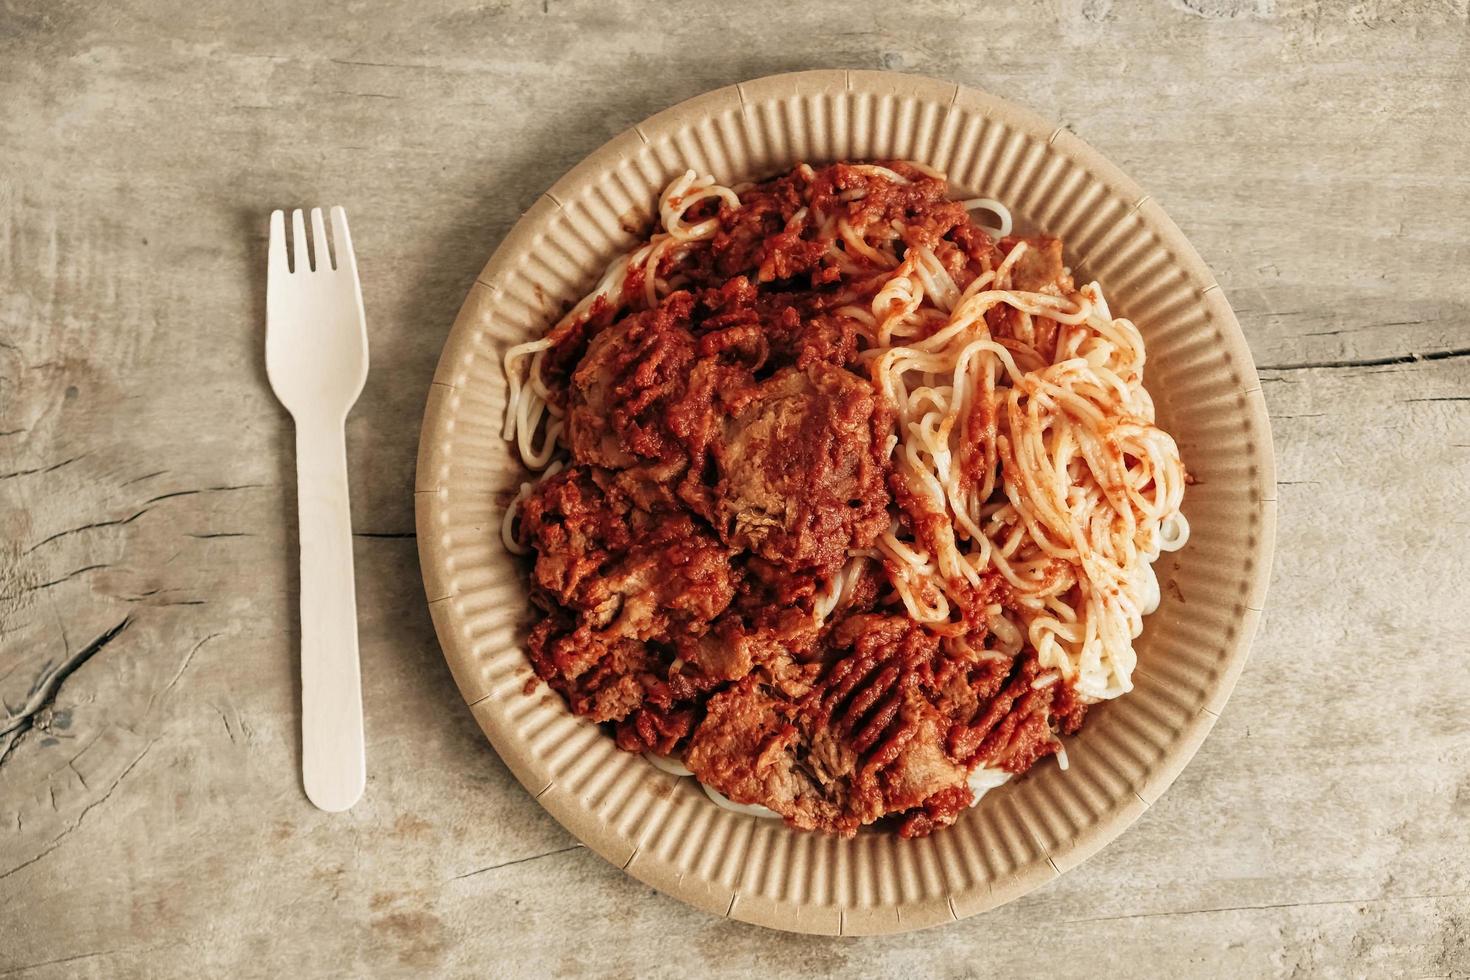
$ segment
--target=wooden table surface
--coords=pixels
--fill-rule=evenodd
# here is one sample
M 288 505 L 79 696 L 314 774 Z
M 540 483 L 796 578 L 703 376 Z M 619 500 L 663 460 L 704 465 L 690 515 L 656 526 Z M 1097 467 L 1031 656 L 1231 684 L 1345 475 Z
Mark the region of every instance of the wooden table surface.
M 1470 976 L 1470 257 L 1470 16 L 1466 0 L 1304 0 L 784 2 L 647 4 L 621 0 L 300 4 L 57 0 L 0 6 L 0 977 L 479 975 L 526 976 Z M 655 893 L 578 845 L 509 776 L 462 705 L 437 648 L 419 581 L 411 493 L 419 419 L 439 348 L 473 276 L 523 208 L 583 155 L 643 116 L 707 89 L 780 70 L 835 66 L 910 70 L 985 88 L 1068 124 L 1145 185 L 1188 233 L 1232 299 L 1262 371 L 1281 477 L 1276 571 L 1254 654 L 1220 723 L 1178 783 L 1122 837 L 1080 868 L 1012 906 L 933 931 L 869 940 L 802 938 L 714 918 Z M 266 217 L 271 207 L 341 203 L 352 216 L 372 340 L 372 376 L 348 424 L 370 777 L 365 799 L 345 816 L 316 812 L 300 791 L 291 427 L 265 384 L 262 363 Z

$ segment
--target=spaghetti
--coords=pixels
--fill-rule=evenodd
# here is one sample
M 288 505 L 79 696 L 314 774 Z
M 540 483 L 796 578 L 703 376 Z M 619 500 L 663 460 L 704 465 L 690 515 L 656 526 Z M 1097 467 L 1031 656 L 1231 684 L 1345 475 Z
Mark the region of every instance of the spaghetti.
M 1187 541 L 1184 466 L 1144 387 L 1145 347 L 1137 327 L 1112 313 L 1097 282 L 1075 287 L 1056 239 L 1014 238 L 1008 210 L 994 199 L 949 200 L 942 175 L 914 163 L 801 165 L 777 181 L 727 188 L 689 171 L 659 197 L 659 231 L 608 267 L 596 287 L 544 337 L 507 350 L 505 435 L 544 482 L 523 484 L 500 529 L 507 549 L 537 556 L 536 589 L 548 616 L 533 634 L 533 663 L 582 713 L 617 724 L 620 744 L 699 776 L 715 802 L 771 806 L 795 824 L 842 833 L 885 814 L 906 813 L 905 834 L 944 825 L 967 803 L 1061 746 L 1056 734 L 1079 725 L 1086 705 L 1130 691 L 1142 620 L 1160 601 L 1152 562 Z M 576 542 L 596 542 L 626 567 L 647 538 L 679 561 L 711 564 L 663 597 L 641 580 L 632 593 L 606 558 L 574 588 L 566 584 Z M 792 428 L 828 442 L 817 489 L 842 485 L 849 499 L 793 517 L 791 460 L 755 458 Z M 741 607 L 742 595 L 763 588 L 800 616 L 789 622 Z M 873 459 L 888 492 L 844 467 L 842 454 Z M 606 510 L 595 533 L 570 532 L 585 499 Z M 917 798 L 891 789 L 921 767 L 931 782 Z M 773 772 L 795 773 L 796 791 L 772 790 Z M 684 614 L 691 595 L 714 611 L 707 619 Z M 622 625 L 635 601 L 651 606 L 630 630 Z M 673 513 L 692 523 L 670 544 Z M 778 743 L 785 770 L 766 765 Z

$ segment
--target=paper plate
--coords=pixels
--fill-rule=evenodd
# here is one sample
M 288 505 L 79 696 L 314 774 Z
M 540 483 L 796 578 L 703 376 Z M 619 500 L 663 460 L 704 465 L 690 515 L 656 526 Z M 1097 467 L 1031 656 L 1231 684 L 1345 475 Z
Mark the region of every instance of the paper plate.
M 1133 822 L 1178 775 L 1216 720 L 1244 663 L 1264 600 L 1274 530 L 1275 486 L 1268 419 L 1251 355 L 1230 307 L 1207 267 L 1160 207 L 1113 165 L 1073 134 L 999 99 L 950 83 L 898 74 L 837 70 L 778 75 L 714 91 L 662 112 L 606 144 L 551 187 L 509 233 L 472 288 L 446 342 L 425 409 L 416 481 L 418 543 L 432 618 L 459 689 L 497 752 L 538 802 L 592 849 L 642 881 L 711 913 L 782 929 L 829 934 L 889 933 L 944 923 L 1006 903 L 1082 862 Z M 689 167 L 726 183 L 783 171 L 795 162 L 904 157 L 947 171 L 956 190 L 1007 202 L 1021 229 L 1061 236 L 1079 280 L 1098 279 L 1116 314 L 1134 319 L 1148 343 L 1146 383 L 1194 478 L 1183 505 L 1193 531 L 1187 547 L 1157 563 L 1164 600 L 1139 639 L 1134 692 L 1093 708 L 1080 735 L 1067 741 L 1068 771 L 1051 760 L 990 794 L 952 827 L 915 841 L 876 831 L 842 841 L 719 809 L 688 779 L 678 779 L 621 750 L 597 726 L 575 717 L 533 674 L 521 647 L 530 617 L 523 573 L 498 539 L 501 515 L 524 474 L 500 430 L 506 392 L 500 358 L 507 346 L 541 334 L 651 222 L 659 189 Z

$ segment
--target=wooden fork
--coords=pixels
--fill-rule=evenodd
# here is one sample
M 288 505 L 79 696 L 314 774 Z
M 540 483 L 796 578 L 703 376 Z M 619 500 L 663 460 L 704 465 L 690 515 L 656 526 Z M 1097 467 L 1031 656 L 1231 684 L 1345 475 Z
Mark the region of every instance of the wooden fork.
M 330 249 L 321 209 L 311 209 L 312 238 L 309 245 L 302 210 L 292 211 L 292 261 L 288 264 L 284 211 L 271 214 L 268 272 L 266 370 L 274 393 L 291 414 L 296 428 L 297 499 L 299 516 L 303 782 L 307 797 L 320 809 L 339 812 L 352 806 L 363 793 L 366 773 L 345 440 L 345 417 L 363 389 L 368 370 L 368 346 L 359 279 L 344 210 L 331 208 L 332 240 Z

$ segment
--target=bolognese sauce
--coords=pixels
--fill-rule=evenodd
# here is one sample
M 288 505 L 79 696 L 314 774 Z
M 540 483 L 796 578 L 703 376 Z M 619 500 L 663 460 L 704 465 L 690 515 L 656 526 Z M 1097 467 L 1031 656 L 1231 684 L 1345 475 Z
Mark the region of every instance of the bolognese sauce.
M 534 670 L 579 714 L 609 726 L 622 749 L 678 757 L 703 784 L 736 803 L 766 806 L 795 827 L 845 836 L 883 820 L 908 837 L 949 825 L 973 800 L 976 774 L 1021 774 L 1081 726 L 1088 703 L 1113 695 L 1131 667 L 1115 636 L 1141 614 L 1148 554 L 1162 520 L 1181 520 L 1169 453 L 1141 395 L 1095 392 L 1090 370 L 1141 390 L 1141 349 L 1096 294 L 1077 290 L 1055 238 L 992 238 L 932 170 L 903 162 L 798 168 L 762 183 L 726 188 L 687 176 L 664 193 L 659 230 L 546 336 L 508 355 L 508 374 L 530 358 L 526 379 L 513 374 L 510 419 L 526 460 L 549 471 L 520 496 L 506 542 L 531 555 L 531 597 L 539 612 L 527 643 Z M 1090 443 L 1108 406 L 1106 425 L 1140 430 L 1112 456 Z M 1089 523 L 1073 535 L 1053 512 Z

